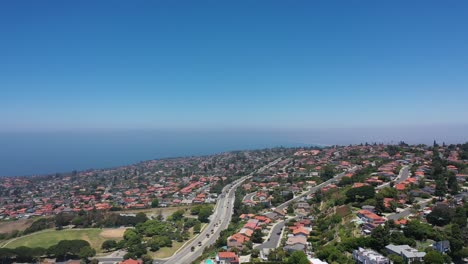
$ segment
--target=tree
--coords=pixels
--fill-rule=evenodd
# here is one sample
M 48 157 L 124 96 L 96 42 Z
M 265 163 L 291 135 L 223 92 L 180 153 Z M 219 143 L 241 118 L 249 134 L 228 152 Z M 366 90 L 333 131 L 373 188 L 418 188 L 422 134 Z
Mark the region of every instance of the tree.
M 289 204 L 287 209 L 287 213 L 290 214 L 294 214 L 294 209 L 292 204 Z
M 195 224 L 193 228 L 193 232 L 196 233 L 200 233 L 201 229 L 201 224 L 202 223 L 199 222 L 195 223 Z
M 424 263 L 427 264 L 443 264 L 445 263 L 444 258 L 442 254 L 434 250 L 430 250 L 424 257 Z
M 172 221 L 176 222 L 182 219 L 184 214 L 184 210 L 182 209 L 180 210 L 178 210 L 172 214 L 172 215 L 168 218 Z
M 363 187 L 353 188 L 351 189 L 346 192 L 346 196 L 348 200 L 348 201 L 355 202 L 361 202 L 375 197 L 375 188 L 372 186 L 361 186 Z
M 441 199 L 446 195 L 447 191 L 447 187 L 444 179 L 442 178 L 440 178 L 436 180 L 436 185 L 435 192 L 434 194 L 440 198 L 438 199 Z M 441 175 L 440 177 L 442 177 Z
M 147 254 L 143 254 L 145 255 L 142 255 L 142 260 L 144 264 L 151 264 L 153 263 L 153 259 L 151 255 Z
M 447 184 L 451 194 L 456 194 L 460 191 L 459 190 L 458 182 L 454 173 L 452 172 L 450 172 L 447 179 Z
M 145 213 L 141 212 L 140 212 L 136 214 L 135 219 L 136 224 L 141 223 L 143 223 L 147 221 L 148 219 Z
M 428 222 L 434 225 L 443 226 L 449 224 L 452 219 L 454 213 L 453 211 L 448 205 L 444 204 L 438 204 L 433 208 L 432 212 L 428 214 L 426 218 Z
M 259 249 L 252 249 L 251 254 L 252 257 L 254 258 L 258 258 L 260 253 Z
M 209 206 L 203 206 L 200 210 L 198 216 L 198 220 L 201 222 L 205 223 L 209 222 L 209 216 L 212 214 L 213 210 L 212 206 L 208 205 Z
M 10 260 L 12 258 L 16 255 L 13 249 L 5 248 L 0 248 L 0 259 L 4 264 L 4 261 Z
M 96 252 L 94 249 L 89 246 L 85 246 L 80 249 L 79 256 L 82 259 L 86 259 L 86 260 L 91 257 L 95 256 Z
M 376 202 L 376 206 L 375 207 L 376 211 L 380 213 L 384 212 L 386 208 L 384 202 L 384 196 L 380 193 L 378 193 L 375 198 Z
M 307 257 L 305 253 L 302 251 L 296 251 L 291 254 L 291 255 L 288 259 L 286 263 L 289 264 L 310 264 L 310 262 Z
M 113 249 L 117 247 L 117 242 L 114 240 L 107 240 L 105 241 L 104 241 L 101 247 L 102 249 L 107 251 Z
M 465 228 L 467 224 L 467 213 L 465 208 L 461 206 L 460 206 L 455 209 L 455 213 L 452 222 L 453 220 L 453 223 L 458 225 L 461 228 Z
M 13 250 L 13 251 L 16 256 L 16 261 L 19 262 L 34 262 L 34 260 L 36 260 L 45 253 L 45 249 L 41 248 L 32 248 L 24 246 L 21 246 L 14 249 Z
M 152 200 L 151 205 L 152 208 L 155 208 L 159 206 L 159 200 L 156 198 Z
M 343 177 L 338 184 L 340 186 L 344 186 L 349 185 L 353 183 L 353 179 L 349 177 Z
M 409 221 L 404 230 L 403 229 L 405 237 L 413 238 L 417 240 L 423 240 L 427 238 L 433 232 L 433 228 L 429 225 L 428 224 L 424 224 L 418 221 Z
M 384 226 L 379 226 L 373 230 L 371 234 L 372 242 L 371 246 L 375 249 L 378 250 L 385 248 L 385 246 L 389 244 L 390 234 L 390 233 L 388 225 Z
M 252 235 L 252 239 L 251 239 L 253 243 L 261 243 L 263 242 L 263 238 L 262 238 L 263 236 L 262 231 L 259 229 L 255 229 Z
M 392 261 L 393 264 L 405 264 L 405 263 L 404 259 L 400 256 L 395 254 L 391 254 L 387 257 Z
M 80 253 L 82 248 L 86 247 L 90 247 L 90 243 L 84 240 L 62 240 L 56 245 L 52 247 L 51 246 L 52 252 L 48 251 L 54 255 L 58 258 L 64 258 L 68 256 L 78 256 Z

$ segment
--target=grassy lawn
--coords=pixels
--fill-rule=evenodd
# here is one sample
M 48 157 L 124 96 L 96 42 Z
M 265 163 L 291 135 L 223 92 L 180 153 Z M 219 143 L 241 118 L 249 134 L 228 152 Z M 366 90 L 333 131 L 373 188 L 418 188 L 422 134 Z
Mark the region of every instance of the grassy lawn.
M 165 247 L 161 248 L 156 252 L 155 252 L 152 254 L 154 258 L 160 258 L 158 259 L 167 258 L 171 256 L 187 241 L 181 242 L 173 241 L 173 246 L 171 247 Z
M 110 239 L 121 240 L 123 233 L 123 229 L 107 229 L 89 228 L 91 229 L 61 230 L 60 231 L 54 230 L 48 230 L 17 238 L 18 239 L 12 239 L 5 247 L 9 248 L 13 248 L 21 246 L 34 247 L 40 247 L 47 248 L 58 243 L 61 240 L 67 240 L 82 239 L 88 241 L 91 245 L 96 251 L 100 252 L 100 248 L 102 244 L 105 240 Z
M 158 259 L 162 259 L 167 258 L 171 256 L 186 243 L 194 238 L 196 234 L 193 233 L 193 229 L 192 227 L 189 231 L 191 235 L 190 236 L 189 240 L 188 240 L 181 242 L 173 241 L 173 246 L 171 247 L 167 247 L 161 248 L 156 252 L 149 252 L 152 256 L 154 258 Z M 201 230 L 204 230 L 207 225 L 208 224 L 203 224 Z

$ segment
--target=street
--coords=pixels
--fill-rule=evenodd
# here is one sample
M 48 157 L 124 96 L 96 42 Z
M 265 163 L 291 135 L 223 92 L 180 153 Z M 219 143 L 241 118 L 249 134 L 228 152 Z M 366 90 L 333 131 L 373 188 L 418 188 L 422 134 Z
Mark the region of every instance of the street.
M 308 191 L 297 196 L 290 200 L 289 200 L 278 206 L 276 208 L 280 209 L 284 209 L 291 203 L 299 200 L 303 197 L 314 193 L 321 188 L 333 182 L 338 182 L 346 173 L 353 172 L 358 169 L 358 167 L 354 167 L 347 172 L 343 172 L 328 180 L 318 185 L 313 187 Z M 281 240 L 281 232 L 284 226 L 286 221 L 283 220 L 273 227 L 274 231 L 270 233 L 270 235 L 265 242 L 255 248 L 261 249 L 268 248 L 276 248 Z M 275 213 L 274 212 L 270 212 L 264 215 L 268 217 L 273 218 Z
M 282 220 L 274 226 L 272 231 L 271 231 L 270 235 L 265 242 L 255 248 L 261 250 L 265 248 L 275 248 L 278 246 L 281 239 L 282 232 L 285 225 L 285 220 Z
M 193 262 L 197 258 L 202 255 L 204 249 L 209 246 L 215 243 L 219 236 L 221 231 L 227 229 L 232 217 L 235 197 L 235 191 L 238 186 L 251 177 L 254 173 L 247 175 L 224 187 L 222 193 L 226 194 L 219 199 L 215 207 L 214 212 L 210 218 L 210 222 L 208 225 L 200 234 L 169 258 L 164 260 L 154 260 L 153 264 L 159 264 L 163 263 L 168 264 L 188 264 Z M 282 159 L 278 159 L 259 169 L 258 172 L 261 172 L 268 168 L 277 164 Z M 192 251 L 192 247 L 195 249 Z

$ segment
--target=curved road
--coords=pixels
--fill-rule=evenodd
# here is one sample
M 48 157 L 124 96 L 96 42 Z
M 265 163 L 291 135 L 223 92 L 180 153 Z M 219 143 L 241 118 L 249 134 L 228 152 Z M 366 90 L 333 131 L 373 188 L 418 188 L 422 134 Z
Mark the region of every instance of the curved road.
M 360 167 L 356 166 L 347 171 L 336 175 L 334 177 L 318 185 L 313 187 L 308 191 L 297 196 L 292 199 L 287 201 L 280 205 L 275 208 L 279 209 L 284 209 L 291 203 L 297 201 L 303 197 L 314 193 L 322 187 L 323 187 L 334 182 L 338 182 L 345 174 L 356 171 Z M 267 239 L 264 243 L 257 247 L 258 249 L 271 248 L 276 248 L 280 241 L 281 237 L 281 233 L 286 221 L 283 220 L 273 227 L 273 231 L 270 234 Z M 276 213 L 274 212 L 270 212 L 264 215 L 273 218 Z

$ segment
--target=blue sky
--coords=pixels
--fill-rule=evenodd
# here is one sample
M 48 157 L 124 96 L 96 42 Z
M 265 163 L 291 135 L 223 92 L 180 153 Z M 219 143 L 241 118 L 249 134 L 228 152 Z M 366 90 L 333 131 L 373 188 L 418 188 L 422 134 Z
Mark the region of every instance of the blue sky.
M 0 130 L 8 131 L 126 129 L 277 129 L 298 130 L 302 129 L 394 127 L 440 125 L 464 125 L 468 123 L 468 3 L 463 1 L 74 1 L 9 1 L 0 7 Z

